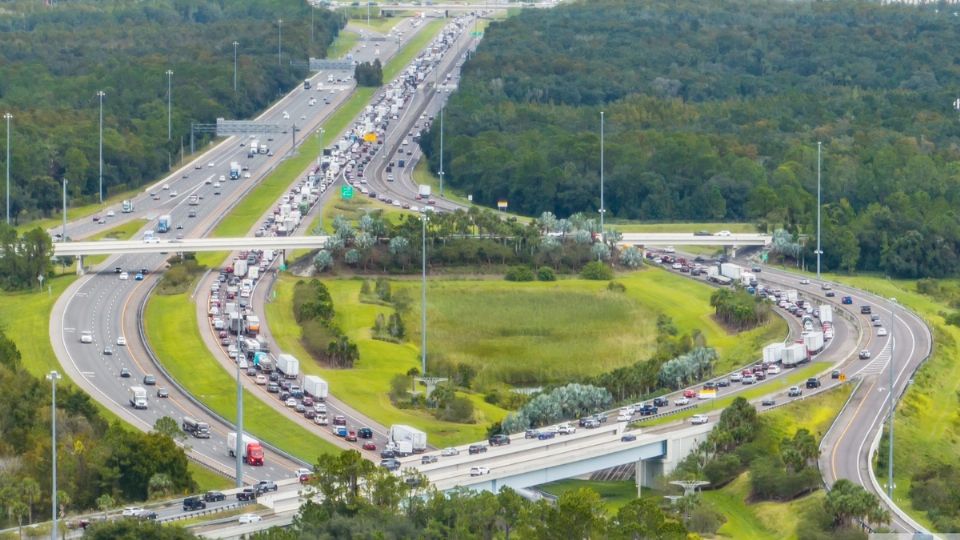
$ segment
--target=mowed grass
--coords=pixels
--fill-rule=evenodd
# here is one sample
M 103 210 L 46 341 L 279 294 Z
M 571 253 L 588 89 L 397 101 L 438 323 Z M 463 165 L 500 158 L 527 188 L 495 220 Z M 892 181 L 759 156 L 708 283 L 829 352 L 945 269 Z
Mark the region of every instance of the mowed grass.
M 927 464 L 938 462 L 960 465 L 960 402 L 960 361 L 960 328 L 946 324 L 943 314 L 951 313 L 956 310 L 948 305 L 945 297 L 942 302 L 917 292 L 916 280 L 890 280 L 877 276 L 859 276 L 829 275 L 829 280 L 848 284 L 887 298 L 893 298 L 922 317 L 931 328 L 934 344 L 932 355 L 917 372 L 896 410 L 895 421 L 896 444 L 894 445 L 895 477 L 894 501 L 920 523 L 933 529 L 925 511 L 913 507 L 909 497 L 912 475 Z M 960 287 L 959 280 L 944 280 L 939 281 L 949 287 Z M 880 482 L 885 485 L 886 472 Z
M 464 393 L 476 406 L 476 424 L 460 424 L 440 421 L 423 411 L 395 408 L 388 396 L 390 379 L 396 374 L 405 373 L 411 368 L 420 366 L 419 348 L 410 342 L 399 344 L 375 340 L 370 337 L 370 329 L 378 313 L 389 314 L 391 310 L 385 306 L 359 303 L 360 280 L 324 280 L 334 300 L 336 314 L 335 321 L 347 336 L 359 347 L 360 359 L 353 369 L 328 369 L 311 360 L 309 354 L 300 342 L 301 331 L 293 316 L 292 309 L 293 286 L 299 279 L 285 274 L 274 285 L 276 296 L 266 307 L 266 319 L 269 323 L 270 331 L 282 350 L 301 359 L 301 368 L 304 373 L 320 375 L 329 382 L 332 394 L 370 418 L 386 426 L 399 423 L 412 425 L 427 432 L 431 444 L 439 447 L 483 440 L 488 425 L 503 418 L 507 412 L 483 401 L 482 396 Z
M 421 26 L 417 33 L 408 40 L 383 68 L 383 78 L 384 82 L 391 81 L 398 76 L 403 69 L 417 56 L 426 45 L 432 41 L 448 21 L 441 19 L 432 21 Z
M 419 185 L 427 184 L 431 186 L 431 192 L 435 198 L 440 195 L 439 178 L 430 171 L 425 157 L 422 157 L 417 163 L 414 169 L 413 176 L 413 181 Z M 467 199 L 467 195 L 456 192 L 447 182 L 444 187 L 444 191 L 443 198 L 458 204 L 469 207 L 474 204 Z
M 387 33 L 395 26 L 404 20 L 403 16 L 381 17 L 376 16 L 379 12 L 379 7 L 375 6 L 370 6 L 370 24 L 367 24 L 366 12 L 366 8 L 353 8 L 352 15 L 348 25 L 351 30 L 361 30 L 380 33 Z
M 327 58 L 334 59 L 343 57 L 353 49 L 359 40 L 359 35 L 355 32 L 348 30 L 342 30 L 334 41 L 327 50 Z
M 360 220 L 364 214 L 376 210 L 382 210 L 385 221 L 395 224 L 399 223 L 402 213 L 409 213 L 409 210 L 402 210 L 362 194 L 358 190 L 354 190 L 353 199 L 341 199 L 338 186 L 329 189 L 337 189 L 336 193 L 325 202 L 320 214 L 324 232 L 331 235 L 334 231 L 333 222 L 335 217 L 339 215 L 348 220 L 355 228 L 359 226 Z
M 236 388 L 234 379 L 209 352 L 202 340 L 192 301 L 187 294 L 164 296 L 152 295 L 148 302 L 143 322 L 150 344 L 171 376 L 200 401 L 231 422 L 236 420 L 235 408 Z M 255 437 L 274 445 L 310 463 L 314 463 L 318 455 L 339 451 L 336 447 L 309 430 L 296 424 L 249 392 L 244 391 L 244 429 Z

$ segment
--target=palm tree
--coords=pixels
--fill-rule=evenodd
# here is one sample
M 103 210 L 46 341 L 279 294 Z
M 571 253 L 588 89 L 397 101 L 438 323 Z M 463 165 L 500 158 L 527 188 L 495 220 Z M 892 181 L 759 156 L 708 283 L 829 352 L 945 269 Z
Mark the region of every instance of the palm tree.
M 32 508 L 39 498 L 41 494 L 40 487 L 35 479 L 27 477 L 22 480 L 20 488 L 20 491 L 23 503 L 27 505 L 28 524 L 32 523 Z

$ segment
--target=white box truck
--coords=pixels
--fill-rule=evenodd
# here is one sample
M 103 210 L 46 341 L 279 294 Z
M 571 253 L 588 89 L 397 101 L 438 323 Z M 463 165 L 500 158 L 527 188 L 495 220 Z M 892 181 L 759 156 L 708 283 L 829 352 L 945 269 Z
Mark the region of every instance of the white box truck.
M 824 343 L 824 334 L 820 331 L 803 332 L 803 341 L 807 351 L 808 355 L 812 356 L 818 353 L 823 349 Z
M 779 362 L 782 360 L 783 352 L 785 348 L 785 343 L 773 343 L 766 345 L 763 349 L 763 364 L 774 364 Z
M 298 377 L 299 371 L 299 361 L 293 356 L 289 354 L 279 354 L 277 358 L 277 369 L 288 379 L 294 379 Z
M 327 382 L 320 377 L 313 375 L 308 375 L 304 377 L 303 384 L 303 389 L 306 394 L 316 400 L 324 401 L 328 395 L 329 388 Z
M 136 409 L 147 409 L 147 393 L 145 388 L 141 386 L 134 386 L 129 389 L 129 403 Z
M 794 343 L 785 347 L 783 351 L 783 365 L 787 367 L 794 367 L 808 360 L 807 351 L 804 344 L 798 344 Z
M 791 289 L 786 291 L 785 292 L 786 298 L 788 302 L 795 303 L 798 299 L 798 294 L 796 290 L 795 289 Z
M 720 268 L 720 274 L 729 278 L 733 280 L 739 280 L 743 268 L 738 265 L 731 263 L 721 263 Z
M 427 437 L 426 433 L 406 425 L 395 424 L 391 426 L 389 435 L 390 441 L 399 444 L 405 441 L 409 441 L 412 446 L 412 451 L 416 453 L 424 452 L 427 448 Z
M 254 280 L 259 279 L 260 275 L 260 270 L 259 266 L 249 266 L 247 274 L 249 278 Z
M 418 188 L 418 199 L 428 199 L 431 195 L 431 186 L 424 184 L 420 184 Z
M 833 324 L 833 319 L 832 306 L 825 304 L 819 306 L 819 318 L 821 323 L 826 324 Z
M 234 259 L 233 269 L 234 267 L 234 275 L 238 277 L 242 277 L 246 276 L 248 265 L 246 259 L 239 259 Z

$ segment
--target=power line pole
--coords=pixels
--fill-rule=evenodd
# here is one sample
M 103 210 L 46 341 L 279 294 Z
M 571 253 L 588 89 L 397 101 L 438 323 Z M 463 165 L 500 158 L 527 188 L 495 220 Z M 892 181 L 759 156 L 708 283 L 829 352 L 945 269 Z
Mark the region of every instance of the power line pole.
M 278 19 L 278 65 L 282 65 L 282 19 Z
M 96 95 L 98 96 L 99 100 L 99 200 L 102 205 L 103 202 L 103 99 L 106 94 L 102 91 L 98 91 Z
M 6 119 L 7 128 L 6 133 L 6 223 L 9 225 L 11 221 L 11 202 L 10 169 L 10 147 L 11 137 L 10 123 L 13 116 L 9 112 L 4 114 L 3 118 Z
M 48 373 L 46 378 L 51 381 L 52 387 L 51 425 L 52 467 L 52 490 L 51 495 L 52 517 L 52 521 L 51 540 L 57 540 L 58 534 L 58 529 L 57 520 L 58 516 L 57 505 L 58 500 L 57 493 L 57 450 L 56 427 L 56 392 L 57 382 L 62 376 L 55 370 Z
M 172 140 L 172 80 L 173 70 L 167 70 L 166 74 L 168 77 L 168 141 Z
M 817 172 L 817 246 L 816 250 L 817 262 L 817 279 L 821 279 L 821 256 L 822 252 L 821 247 L 821 149 L 822 143 L 818 141 L 818 158 L 817 163 L 818 167 Z
M 62 236 L 61 241 L 66 242 L 67 238 L 66 232 L 67 218 L 67 187 L 68 181 L 65 177 L 63 180 L 63 191 L 62 198 L 63 196 L 62 209 Z
M 238 47 L 239 43 L 236 41 L 233 42 L 234 50 L 234 76 L 233 81 L 234 91 L 235 95 L 237 91 L 237 83 L 238 61 Z
M 889 430 L 888 461 L 888 497 L 893 501 L 894 491 L 894 416 L 895 408 L 894 404 L 895 400 L 894 388 L 895 378 L 894 370 L 895 356 L 895 333 L 896 313 L 892 312 L 890 333 L 891 351 L 889 370 L 890 383 L 889 402 L 889 418 L 888 422 Z M 890 299 L 895 303 L 895 299 Z

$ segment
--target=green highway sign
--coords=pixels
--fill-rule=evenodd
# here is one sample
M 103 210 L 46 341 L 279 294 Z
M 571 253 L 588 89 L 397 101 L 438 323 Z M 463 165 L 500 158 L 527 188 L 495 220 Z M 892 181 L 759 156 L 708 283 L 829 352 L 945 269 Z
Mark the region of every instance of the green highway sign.
M 482 31 L 476 31 L 471 33 L 472 36 L 477 38 L 482 37 L 483 33 Z
M 341 186 L 341 198 L 346 200 L 353 198 L 353 187 L 348 185 Z

